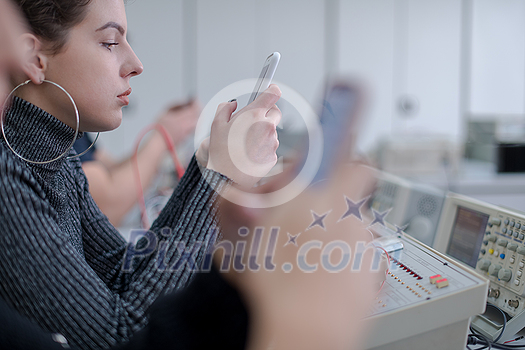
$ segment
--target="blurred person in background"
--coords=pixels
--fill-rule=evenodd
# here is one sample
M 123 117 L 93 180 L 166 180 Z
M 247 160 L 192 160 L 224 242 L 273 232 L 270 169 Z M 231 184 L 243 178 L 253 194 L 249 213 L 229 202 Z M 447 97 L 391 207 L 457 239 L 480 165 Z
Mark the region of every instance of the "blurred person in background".
M 134 162 L 133 156 L 118 161 L 102 148 L 96 146 L 96 144 L 89 148 L 94 141 L 88 133 L 76 141 L 74 147 L 77 153 L 87 152 L 79 157 L 89 183 L 91 195 L 101 210 L 115 227 L 121 226 L 126 215 L 138 202 L 137 179 L 133 172 Z M 201 110 L 199 104 L 195 99 L 186 103 L 174 105 L 166 109 L 157 119 L 157 123 L 164 127 L 177 149 L 194 130 Z M 141 185 L 145 192 L 151 186 L 161 167 L 162 162 L 168 151 L 167 145 L 160 132 L 154 131 L 151 136 L 144 143 L 137 155 L 137 162 L 140 175 Z

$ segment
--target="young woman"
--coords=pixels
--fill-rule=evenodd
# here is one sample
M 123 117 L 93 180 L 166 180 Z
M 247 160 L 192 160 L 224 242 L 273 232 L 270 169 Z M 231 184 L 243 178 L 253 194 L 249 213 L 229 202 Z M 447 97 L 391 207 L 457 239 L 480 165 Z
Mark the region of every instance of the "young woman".
M 166 207 L 151 227 L 149 241 L 135 250 L 139 256 L 129 260 L 128 245 L 100 211 L 89 194 L 88 184 L 74 151 L 69 150 L 76 136 L 77 118 L 71 99 L 55 83 L 68 92 L 78 108 L 78 131 L 106 131 L 118 127 L 122 118 L 121 108 L 129 103 L 131 78 L 142 73 L 142 65 L 126 40 L 127 25 L 123 0 L 16 0 L 32 31 L 21 35 L 21 46 L 28 59 L 23 68 L 24 73 L 14 78 L 17 84 L 29 79 L 30 83 L 16 89 L 14 101 L 2 119 L 4 136 L 0 142 L 0 295 L 15 309 L 49 331 L 63 334 L 71 344 L 83 349 L 107 348 L 116 343 L 125 341 L 147 324 L 145 313 L 158 297 L 186 285 L 194 273 L 192 261 L 199 265 L 203 258 L 207 244 L 213 243 L 216 214 L 215 203 L 219 193 L 232 182 L 249 187 L 257 181 L 259 176 L 244 173 L 232 165 L 226 144 L 232 121 L 240 117 L 265 122 L 254 124 L 244 154 L 257 154 L 263 170 L 271 168 L 276 160 L 275 151 L 278 145 L 275 129 L 281 115 L 275 104 L 281 93 L 274 85 L 249 107 L 232 116 L 236 108 L 236 102 L 223 103 L 218 108 L 208 144 L 198 152 L 202 162 L 200 166 L 194 158 Z M 191 258 L 177 266 L 180 256 Z

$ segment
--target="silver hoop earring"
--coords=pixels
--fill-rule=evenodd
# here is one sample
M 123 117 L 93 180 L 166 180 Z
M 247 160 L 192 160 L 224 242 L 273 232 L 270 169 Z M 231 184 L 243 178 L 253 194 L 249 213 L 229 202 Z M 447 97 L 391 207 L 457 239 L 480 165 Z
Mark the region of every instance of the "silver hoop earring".
M 97 141 L 100 134 L 100 132 L 97 132 L 97 134 L 95 138 L 88 148 L 79 154 L 78 154 L 74 156 L 67 157 L 66 159 L 70 159 L 80 157 L 85 154 L 94 146 Z
M 13 148 L 8 141 L 5 132 L 4 123 L 5 115 L 6 117 L 7 103 L 8 101 L 16 90 L 23 86 L 29 84 L 32 80 L 27 80 L 17 86 L 10 92 L 5 101 L 3 105 L 1 118 L 0 119 L 0 124 L 2 135 L 7 145 L 12 152 L 21 159 L 27 162 L 34 164 L 46 164 L 51 163 L 58 160 L 66 155 L 70 150 L 73 146 L 77 138 L 79 131 L 79 114 L 77 106 L 72 97 L 63 87 L 58 84 L 48 80 L 42 80 L 42 83 L 48 83 L 54 85 L 66 94 L 72 103 L 75 110 L 76 122 L 75 134 L 71 143 L 65 152 L 54 158 L 50 160 L 44 161 L 34 161 L 26 158 L 22 156 L 17 152 Z M 94 141 L 84 153 L 88 151 L 95 143 Z M 74 158 L 72 157 L 68 157 L 67 159 Z M 96 140 L 98 139 L 98 134 Z

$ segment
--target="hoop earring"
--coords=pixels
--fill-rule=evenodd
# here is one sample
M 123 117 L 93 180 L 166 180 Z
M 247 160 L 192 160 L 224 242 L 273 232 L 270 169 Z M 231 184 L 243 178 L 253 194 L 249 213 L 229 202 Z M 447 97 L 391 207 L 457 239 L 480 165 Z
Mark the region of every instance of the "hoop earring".
M 85 154 L 94 146 L 98 139 L 100 134 L 100 132 L 97 132 L 97 134 L 95 138 L 88 148 L 79 154 L 78 154 L 74 156 L 67 157 L 66 159 L 70 159 L 80 157 Z
M 75 132 L 73 139 L 70 145 L 65 152 L 54 158 L 50 160 L 44 161 L 34 161 L 26 158 L 17 153 L 10 144 L 6 137 L 4 123 L 5 116 L 4 115 L 7 109 L 7 102 L 11 97 L 16 90 L 25 85 L 29 84 L 32 80 L 27 80 L 14 88 L 9 94 L 4 102 L 4 103 L 0 120 L 0 124 L 2 135 L 6 143 L 9 148 L 16 156 L 25 161 L 34 164 L 39 164 L 39 165 L 51 163 L 58 160 L 66 155 L 70 150 L 73 146 L 77 138 L 79 131 L 79 113 L 76 104 L 71 96 L 63 87 L 58 84 L 48 80 L 42 80 L 42 82 L 48 83 L 54 85 L 66 94 L 72 103 L 75 110 L 76 121 L 76 125 Z M 94 141 L 88 149 L 84 152 L 82 154 L 86 152 L 93 146 L 95 142 Z M 65 159 L 73 158 L 74 157 L 69 157 Z M 98 139 L 98 134 L 96 140 Z

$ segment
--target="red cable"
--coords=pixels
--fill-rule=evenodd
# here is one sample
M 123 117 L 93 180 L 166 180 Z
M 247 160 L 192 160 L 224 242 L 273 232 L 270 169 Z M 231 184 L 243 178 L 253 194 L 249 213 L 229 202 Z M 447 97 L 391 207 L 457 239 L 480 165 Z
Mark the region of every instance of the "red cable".
M 152 130 L 155 130 L 159 132 L 163 138 L 172 157 L 179 180 L 183 176 L 185 171 L 180 162 L 177 156 L 172 138 L 170 136 L 165 127 L 160 124 L 154 124 L 147 127 L 141 131 L 135 142 L 135 146 L 132 158 L 133 167 L 136 183 L 137 198 L 139 203 L 143 228 L 149 227 L 143 189 L 141 184 L 140 173 L 138 162 L 138 150 L 141 142 L 145 135 Z
M 519 336 L 521 337 L 518 337 L 512 340 L 506 341 L 502 344 L 505 344 L 509 343 L 520 340 L 524 338 L 524 336 Z

